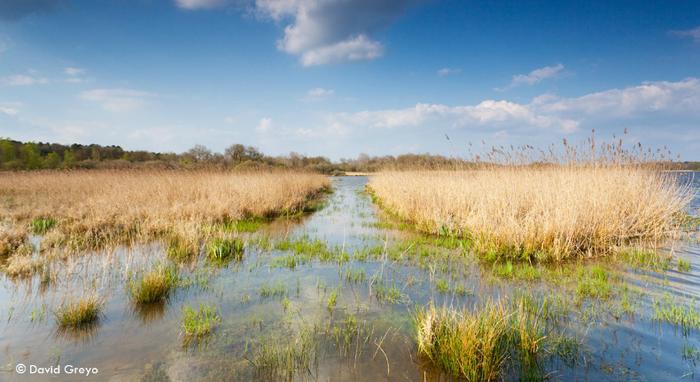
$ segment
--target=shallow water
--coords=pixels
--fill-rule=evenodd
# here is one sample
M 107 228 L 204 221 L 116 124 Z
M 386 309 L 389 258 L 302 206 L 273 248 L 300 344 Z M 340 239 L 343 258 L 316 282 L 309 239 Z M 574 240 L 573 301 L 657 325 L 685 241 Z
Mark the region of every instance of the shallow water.
M 44 367 L 72 365 L 99 369 L 98 374 L 85 380 L 135 381 L 262 380 L 450 380 L 416 354 L 412 318 L 416 307 L 430 304 L 470 308 L 489 299 L 528 292 L 536 297 L 559 296 L 564 302 L 572 299 L 571 290 L 547 281 L 512 281 L 495 278 L 489 268 L 457 250 L 431 245 L 431 239 L 414 233 L 387 228 L 379 222 L 386 220 L 363 192 L 366 177 L 333 178 L 334 192 L 323 209 L 299 222 L 278 222 L 249 237 L 244 260 L 221 267 L 212 266 L 204 260 L 181 266 L 181 273 L 192 281 L 178 289 L 165 304 L 138 309 L 129 299 L 126 281 L 130 272 L 166 260 L 161 243 L 103 253 L 86 254 L 51 263 L 54 279 L 38 276 L 21 280 L 3 277 L 0 288 L 0 380 L 75 380 L 75 375 L 25 375 L 17 375 L 14 367 L 19 363 Z M 553 380 L 694 380 L 700 358 L 700 336 L 697 329 L 685 331 L 671 324 L 654 320 L 654 303 L 667 300 L 698 311 L 694 301 L 700 294 L 700 249 L 696 234 L 673 245 L 674 255 L 691 263 L 690 272 L 678 272 L 675 266 L 661 273 L 616 265 L 613 271 L 618 284 L 633 288 L 634 313 L 619 314 L 620 294 L 606 300 L 588 300 L 569 306 L 569 311 L 558 323 L 558 330 L 582 342 L 574 363 L 552 355 L 543 366 Z M 106 300 L 103 315 L 97 325 L 78 332 L 57 330 L 52 311 L 65 299 L 85 292 L 96 291 Z M 319 239 L 339 253 L 348 253 L 347 259 L 315 259 L 292 268 L 276 266 L 289 253 L 254 244 L 266 235 L 273 242 L 287 238 Z M 213 334 L 201 341 L 186 342 L 181 332 L 182 309 L 186 305 L 196 307 L 202 302 L 216 306 L 223 320 Z M 301 348 L 305 332 L 313 349 L 308 363 L 291 375 L 262 364 L 261 349 Z M 363 250 L 400 245 L 401 251 L 384 251 L 376 256 L 362 256 Z M 262 287 L 278 288 L 280 296 L 262 296 Z M 689 178 L 696 190 L 700 189 L 700 176 Z M 518 379 L 517 372 L 510 369 L 505 379 Z M 696 197 L 690 211 L 698 211 L 700 199 Z M 335 306 L 328 308 L 333 295 L 338 296 Z M 446 282 L 449 290 L 437 286 Z

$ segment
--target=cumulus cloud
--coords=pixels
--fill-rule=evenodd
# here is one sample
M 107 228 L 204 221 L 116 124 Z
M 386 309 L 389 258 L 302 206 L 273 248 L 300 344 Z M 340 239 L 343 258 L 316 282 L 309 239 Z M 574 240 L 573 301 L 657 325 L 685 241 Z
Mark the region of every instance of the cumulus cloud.
M 670 33 L 675 36 L 683 38 L 688 38 L 692 39 L 695 43 L 700 43 L 700 26 L 694 28 L 686 30 L 671 31 Z
M 359 126 L 366 126 L 380 128 L 412 127 L 434 124 L 446 124 L 453 127 L 484 126 L 505 126 L 526 125 L 548 129 L 555 129 L 567 132 L 575 131 L 579 122 L 552 115 L 539 114 L 529 106 L 503 100 L 485 100 L 475 105 L 451 106 L 440 104 L 418 104 L 413 107 L 402 109 L 393 109 L 374 111 L 364 111 L 356 113 L 343 113 L 337 114 L 337 120 L 341 123 Z
M 9 86 L 28 86 L 40 84 L 45 84 L 49 82 L 48 78 L 39 77 L 32 75 L 19 74 L 5 77 L 1 80 L 2 84 Z
M 553 66 L 547 66 L 533 70 L 527 74 L 518 74 L 513 76 L 511 82 L 509 86 L 510 88 L 519 86 L 524 85 L 534 85 L 546 79 L 553 78 L 559 75 L 564 69 L 564 65 L 560 64 L 557 64 Z
M 49 12 L 55 10 L 68 1 L 62 0 L 2 0 L 0 3 L 0 19 L 11 21 L 15 21 L 31 14 Z
M 690 78 L 676 82 L 646 82 L 640 85 L 619 89 L 612 89 L 571 98 L 561 98 L 548 94 L 536 97 L 530 103 L 519 103 L 506 100 L 485 100 L 477 104 L 454 106 L 420 103 L 408 108 L 365 111 L 333 114 L 330 119 L 333 124 L 346 127 L 397 128 L 444 126 L 463 128 L 481 127 L 506 132 L 510 129 L 532 128 L 567 133 L 577 131 L 581 125 L 592 122 L 623 120 L 630 118 L 643 118 L 651 114 L 658 117 L 671 119 L 682 115 L 692 121 L 700 117 L 700 79 Z
M 461 73 L 462 70 L 458 68 L 449 68 L 445 67 L 447 68 L 442 68 L 437 71 L 437 73 L 440 77 L 444 77 L 452 75 Z
M 113 112 L 125 112 L 137 110 L 145 106 L 149 98 L 155 97 L 152 93 L 130 89 L 114 88 L 116 89 L 97 89 L 81 92 L 81 98 L 87 101 L 98 103 L 105 110 Z
M 583 114 L 622 117 L 636 116 L 641 114 L 658 112 L 665 113 L 679 113 L 692 112 L 696 113 L 700 111 L 700 81 L 696 78 L 689 78 L 676 82 L 661 81 L 653 82 L 645 82 L 639 85 L 620 89 L 612 89 L 588 94 L 580 97 L 561 99 L 549 99 L 544 101 L 537 108 L 547 112 Z
M 384 46 L 372 37 L 375 33 L 391 24 L 407 9 L 422 0 L 250 0 L 249 8 L 262 19 L 270 19 L 284 26 L 284 35 L 277 42 L 278 49 L 289 54 L 296 55 L 303 66 L 313 66 L 351 61 L 372 60 L 382 56 L 384 52 Z M 183 9 L 193 10 L 219 8 L 243 4 L 242 0 L 175 0 L 177 6 Z

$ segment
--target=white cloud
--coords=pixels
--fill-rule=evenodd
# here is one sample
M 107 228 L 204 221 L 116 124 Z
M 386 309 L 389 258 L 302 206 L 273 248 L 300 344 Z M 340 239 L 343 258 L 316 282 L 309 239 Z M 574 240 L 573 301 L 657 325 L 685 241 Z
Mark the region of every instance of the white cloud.
M 572 113 L 607 116 L 628 117 L 650 112 L 680 113 L 689 112 L 700 113 L 700 81 L 696 78 L 689 78 L 678 82 L 659 81 L 655 82 L 645 82 L 640 85 L 619 89 L 613 89 L 589 94 L 579 97 L 563 99 L 550 99 L 543 102 L 538 109 L 548 112 L 565 113 Z
M 257 131 L 262 133 L 267 132 L 271 129 L 272 125 L 272 119 L 270 118 L 262 118 L 259 122 L 258 126 L 256 128 Z
M 442 68 L 437 71 L 437 73 L 440 77 L 444 77 L 452 75 L 461 73 L 462 71 L 461 69 L 457 68 L 449 68 L 445 67 L 447 68 Z
M 380 57 L 383 53 L 383 47 L 380 43 L 370 40 L 364 35 L 361 35 L 330 45 L 323 46 L 305 51 L 302 55 L 300 60 L 303 66 L 307 67 L 327 64 L 338 63 L 346 61 L 371 60 Z
M 28 86 L 40 84 L 45 84 L 49 82 L 48 78 L 38 77 L 31 75 L 17 74 L 19 75 L 14 75 L 6 77 L 2 79 L 2 83 L 9 86 Z
M 0 104 L 0 113 L 3 114 L 10 116 L 14 116 L 18 114 L 19 112 L 18 108 L 13 104 Z
M 137 110 L 146 105 L 148 99 L 155 96 L 151 93 L 137 90 L 116 88 L 117 89 L 95 89 L 82 92 L 81 97 L 82 99 L 100 104 L 103 109 L 113 112 L 125 112 Z
M 282 51 L 299 57 L 300 62 L 304 67 L 350 61 L 373 60 L 383 55 L 384 49 L 381 43 L 371 38 L 374 33 L 388 26 L 408 8 L 423 0 L 250 0 L 253 13 L 264 19 L 270 19 L 284 26 L 284 36 L 277 41 L 277 48 Z M 189 10 L 221 8 L 245 4 L 243 0 L 175 0 L 175 4 L 180 8 Z
M 309 90 L 303 100 L 310 101 L 320 101 L 328 98 L 334 95 L 334 90 L 322 88 L 314 88 Z
M 213 9 L 221 7 L 233 2 L 229 0 L 176 0 L 174 1 L 179 8 L 188 10 L 209 9 Z
M 669 32 L 673 35 L 684 38 L 690 38 L 695 42 L 700 43 L 700 26 L 687 30 L 673 31 Z
M 66 67 L 63 72 L 69 76 L 74 77 L 85 73 L 85 70 L 81 68 L 73 67 Z
M 657 117 L 670 120 L 679 117 L 692 121 L 700 118 L 700 79 L 691 78 L 676 82 L 646 82 L 640 85 L 619 89 L 613 89 L 584 95 L 580 97 L 562 98 L 547 94 L 536 97 L 529 103 L 524 104 L 505 100 L 485 100 L 477 104 L 454 106 L 419 103 L 412 107 L 400 109 L 391 109 L 332 114 L 328 122 L 343 127 L 396 128 L 416 128 L 446 126 L 456 128 L 467 129 L 479 126 L 504 132 L 514 129 L 524 129 L 531 128 L 570 133 L 578 130 L 580 126 L 588 124 L 592 127 L 606 123 L 634 118 L 644 119 L 651 114 Z
M 557 64 L 553 66 L 547 66 L 533 70 L 527 74 L 519 74 L 513 76 L 509 87 L 514 87 L 522 85 L 533 85 L 538 83 L 546 79 L 555 77 L 559 75 L 564 69 L 564 65 L 561 64 Z
M 341 113 L 336 115 L 338 122 L 358 126 L 365 126 L 381 128 L 412 127 L 435 124 L 445 124 L 455 127 L 466 127 L 474 125 L 485 126 L 526 125 L 548 129 L 556 129 L 566 132 L 570 132 L 576 130 L 578 123 L 572 120 L 564 119 L 551 115 L 542 115 L 537 113 L 528 106 L 504 100 L 485 100 L 476 105 L 450 106 L 439 104 L 418 104 L 413 107 L 402 109 L 393 109 L 374 111 L 364 111 L 356 113 Z

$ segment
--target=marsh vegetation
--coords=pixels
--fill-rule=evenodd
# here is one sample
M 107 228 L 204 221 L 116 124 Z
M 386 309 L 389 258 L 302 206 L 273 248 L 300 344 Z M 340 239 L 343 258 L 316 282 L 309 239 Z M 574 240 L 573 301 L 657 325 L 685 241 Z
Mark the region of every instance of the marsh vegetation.
M 19 194 L 44 183 L 36 180 L 42 173 L 21 174 L 21 181 L 2 179 L 12 192 L 4 193 L 3 255 L 0 264 L 5 275 L 0 293 L 0 341 L 9 362 L 54 362 L 58 359 L 97 366 L 103 378 L 161 380 L 519 380 L 616 380 L 634 378 L 670 379 L 694 373 L 698 343 L 697 273 L 700 268 L 696 226 L 669 221 L 652 246 L 645 240 L 600 238 L 587 243 L 614 246 L 595 250 L 564 244 L 594 230 L 578 232 L 573 221 L 531 233 L 515 230 L 509 245 L 540 243 L 537 252 L 499 250 L 493 260 L 479 250 L 479 238 L 458 226 L 422 225 L 394 210 L 375 186 L 381 181 L 411 181 L 394 172 L 376 175 L 370 182 L 374 194 L 365 193 L 366 177 L 332 179 L 333 194 L 322 194 L 329 181 L 316 175 L 262 174 L 258 182 L 249 179 L 257 174 L 198 173 L 155 173 L 154 179 L 162 185 L 187 183 L 182 191 L 146 187 L 126 174 L 130 186 L 109 183 L 122 191 L 97 190 L 83 198 L 33 189 L 34 197 Z M 496 219 L 524 219 L 522 229 L 535 228 L 532 218 L 579 211 L 579 220 L 591 224 L 610 215 L 576 209 L 550 210 L 549 215 L 530 215 L 535 205 L 515 200 L 521 214 L 504 212 Z M 685 213 L 698 210 L 698 199 L 689 199 L 699 187 L 697 178 L 672 179 L 658 176 L 679 203 L 691 202 Z M 65 187 L 86 183 L 89 190 L 110 176 L 99 172 L 56 175 L 70 180 Z M 619 209 L 635 222 L 660 208 Z M 414 180 L 438 185 L 445 172 L 417 173 Z M 540 171 L 565 186 L 579 169 L 560 176 L 530 168 L 501 171 Z M 134 196 L 119 195 L 120 207 L 92 211 L 127 188 Z M 80 221 L 77 216 L 93 217 L 96 223 L 113 217 L 121 228 Z M 452 216 L 453 203 L 434 210 L 433 218 Z M 602 176 L 625 190 L 635 181 Z M 325 200 L 313 213 L 303 213 L 319 195 Z M 157 202 L 135 194 L 139 188 L 164 199 Z M 453 182 L 471 182 L 470 174 L 459 172 Z M 95 242 L 94 232 L 104 245 L 80 245 Z M 5 373 L 0 379 L 16 380 L 16 375 Z M 689 194 L 674 185 L 691 185 Z M 494 191 L 493 198 L 511 195 Z M 606 233 L 601 220 L 597 229 Z M 55 320 L 45 319 L 53 311 Z

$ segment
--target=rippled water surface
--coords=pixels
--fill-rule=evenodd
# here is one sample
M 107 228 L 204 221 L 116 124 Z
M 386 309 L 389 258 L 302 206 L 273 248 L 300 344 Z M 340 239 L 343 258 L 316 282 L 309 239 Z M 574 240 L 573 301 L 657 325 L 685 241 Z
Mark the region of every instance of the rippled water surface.
M 246 236 L 247 244 L 244 260 L 216 267 L 203 260 L 179 266 L 185 281 L 165 304 L 138 308 L 129 298 L 127 280 L 130 273 L 167 260 L 161 243 L 103 253 L 92 253 L 51 262 L 52 278 L 11 279 L 3 276 L 0 288 L 0 380 L 49 379 L 15 373 L 16 363 L 44 366 L 69 364 L 100 369 L 98 375 L 85 380 L 140 381 L 250 380 L 254 379 L 337 380 L 450 380 L 416 354 L 413 319 L 416 308 L 431 303 L 469 309 L 488 299 L 530 294 L 537 298 L 557 296 L 568 305 L 567 312 L 558 322 L 559 330 L 580 344 L 573 359 L 549 356 L 543 366 L 552 380 L 700 380 L 696 364 L 700 362 L 700 331 L 657 320 L 654 308 L 666 303 L 697 313 L 696 299 L 700 296 L 700 249 L 695 231 L 672 246 L 673 255 L 690 263 L 690 271 L 679 271 L 674 262 L 666 271 L 652 271 L 621 265 L 610 266 L 616 284 L 611 298 L 603 300 L 590 299 L 574 303 L 574 291 L 547 279 L 531 281 L 504 280 L 494 276 L 490 266 L 478 262 L 455 245 L 444 246 L 432 239 L 389 225 L 364 192 L 365 177 L 333 178 L 334 191 L 323 209 L 299 221 L 280 221 Z M 96 290 L 106 303 L 101 320 L 95 326 L 79 331 L 58 331 L 53 312 L 63 300 Z M 185 341 L 181 328 L 183 306 L 197 307 L 202 302 L 216 307 L 222 319 L 214 333 L 200 341 Z M 314 243 L 317 239 L 336 256 L 329 258 L 306 258 L 273 248 L 280 241 Z M 288 373 L 284 367 L 272 368 L 263 355 L 303 349 L 310 349 L 303 367 Z M 700 175 L 683 175 L 698 191 Z M 700 202 L 697 196 L 689 212 L 697 214 Z M 62 374 L 50 380 L 72 380 L 76 377 Z M 505 379 L 517 379 L 517 372 L 509 371 Z M 622 310 L 623 301 L 633 308 Z

